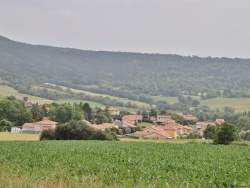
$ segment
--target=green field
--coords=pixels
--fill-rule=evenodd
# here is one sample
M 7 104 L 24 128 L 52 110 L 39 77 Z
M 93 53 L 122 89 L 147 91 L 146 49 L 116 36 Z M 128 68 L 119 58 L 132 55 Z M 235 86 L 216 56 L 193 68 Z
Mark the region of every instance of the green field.
M 32 142 L 20 142 L 0 142 L 0 187 L 144 187 L 246 187 L 250 187 L 250 147 L 228 146 L 218 146 L 207 144 L 177 144 L 163 143 L 141 142 L 90 141 L 54 141 Z
M 150 105 L 146 103 L 138 101 L 131 100 L 117 97 L 112 96 L 103 94 L 99 94 L 87 91 L 75 89 L 70 88 L 72 92 L 79 93 L 83 93 L 87 95 L 93 96 L 97 96 L 108 97 L 111 99 L 114 99 L 121 102 L 126 103 L 131 102 L 129 103 L 135 104 L 140 108 L 144 107 L 149 108 Z M 61 86 L 60 86 L 61 88 L 66 89 L 67 89 L 67 87 Z M 55 87 L 55 84 L 47 83 L 46 84 L 50 85 L 54 85 Z
M 43 104 L 47 103 L 51 103 L 53 101 L 46 99 L 42 98 L 29 95 L 19 93 L 18 91 L 13 88 L 9 87 L 10 86 L 0 85 L 0 95 L 6 96 L 10 96 L 12 95 L 19 99 L 23 99 L 24 96 L 27 96 L 29 101 L 33 103 Z
M 200 100 L 200 97 L 198 96 L 190 96 L 194 99 L 196 99 L 200 101 L 200 106 L 205 105 L 215 110 L 217 108 L 222 109 L 226 106 L 229 106 L 235 108 L 237 112 L 249 111 L 250 109 L 250 98 L 216 98 L 204 100 Z M 173 104 L 178 102 L 178 98 L 176 97 L 175 97 L 156 96 L 153 97 L 154 101 L 161 100 L 167 101 L 169 104 Z
M 250 98 L 215 98 L 213 99 L 201 100 L 201 105 L 206 105 L 213 109 L 220 108 L 218 109 L 222 109 L 226 106 L 228 106 L 232 107 L 236 109 L 236 111 L 242 112 L 243 111 L 249 111 L 250 109 Z

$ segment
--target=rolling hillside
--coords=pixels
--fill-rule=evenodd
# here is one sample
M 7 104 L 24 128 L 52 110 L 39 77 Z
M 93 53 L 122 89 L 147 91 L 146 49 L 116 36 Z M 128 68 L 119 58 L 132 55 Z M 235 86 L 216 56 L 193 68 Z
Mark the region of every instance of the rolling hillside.
M 77 89 L 83 89 L 103 94 L 107 94 L 124 98 L 136 99 L 137 95 L 146 95 L 150 96 L 155 95 L 174 96 L 178 95 L 180 91 L 185 91 L 190 94 L 194 95 L 198 92 L 211 92 L 215 93 L 219 90 L 226 90 L 225 96 L 232 97 L 250 97 L 249 91 L 250 85 L 250 59 L 244 59 L 214 58 L 186 57 L 175 55 L 148 54 L 117 52 L 88 51 L 73 49 L 34 45 L 16 42 L 0 36 L 0 76 L 19 91 L 23 92 L 29 90 L 29 86 L 42 84 L 47 82 Z M 94 88 L 87 86 L 94 85 Z

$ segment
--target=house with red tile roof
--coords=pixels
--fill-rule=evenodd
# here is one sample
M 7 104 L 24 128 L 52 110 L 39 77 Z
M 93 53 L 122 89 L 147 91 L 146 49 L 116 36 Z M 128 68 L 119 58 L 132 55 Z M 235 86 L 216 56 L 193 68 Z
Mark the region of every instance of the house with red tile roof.
M 225 122 L 225 120 L 223 119 L 217 119 L 216 118 L 215 123 L 220 124 Z
M 106 107 L 100 109 L 104 110 L 108 109 L 106 110 L 111 114 L 109 115 L 115 116 L 116 115 L 120 115 L 120 110 L 116 108 L 112 107 L 104 108 Z
M 183 118 L 187 120 L 188 121 L 196 121 L 197 119 L 198 118 L 190 114 L 186 114 L 188 115 L 183 115 Z
M 37 122 L 33 123 L 25 123 L 22 127 L 22 132 L 25 133 L 32 133 L 39 134 L 45 130 L 51 129 L 55 129 L 57 124 L 58 124 L 57 122 L 49 120 L 49 119 L 45 117 L 42 121 Z
M 142 121 L 142 115 L 126 115 L 122 117 L 122 121 L 125 121 L 133 123 L 141 123 Z
M 157 120 L 156 121 L 160 123 L 163 123 L 171 120 L 171 116 L 165 115 L 157 115 Z
M 133 123 L 133 122 L 127 120 L 123 120 L 125 121 L 122 121 L 122 128 L 128 127 L 132 128 L 136 128 L 136 127 Z
M 144 131 L 136 131 L 134 134 L 134 135 L 139 137 L 140 138 L 157 139 L 168 139 L 172 138 L 169 134 L 164 131 L 165 130 L 160 127 L 162 126 L 152 126 L 148 127 L 149 128 L 142 130 Z
M 204 130 L 206 129 L 209 124 L 214 126 L 216 124 L 212 122 L 196 122 L 195 129 L 198 133 L 202 135 Z

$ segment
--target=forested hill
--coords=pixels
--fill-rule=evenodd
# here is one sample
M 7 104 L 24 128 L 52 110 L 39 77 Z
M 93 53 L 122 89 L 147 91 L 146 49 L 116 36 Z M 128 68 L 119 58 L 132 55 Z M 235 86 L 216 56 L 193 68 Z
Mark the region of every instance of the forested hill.
M 249 97 L 250 81 L 250 59 L 211 58 L 189 57 L 185 57 L 177 55 L 145 54 L 137 53 L 91 51 L 35 45 L 26 44 L 10 40 L 4 37 L 0 37 L 0 77 L 5 80 L 12 86 L 21 91 L 29 90 L 30 86 L 39 85 L 46 83 L 52 83 L 75 88 L 85 87 L 87 85 L 97 85 L 100 87 L 87 88 L 98 93 L 107 93 L 113 95 L 121 95 L 125 93 L 129 95 L 135 95 L 139 94 L 152 95 L 178 96 L 181 91 L 185 91 L 191 94 L 196 94 L 202 92 L 219 95 L 219 91 L 223 89 L 225 97 L 233 97 L 241 95 L 241 97 Z

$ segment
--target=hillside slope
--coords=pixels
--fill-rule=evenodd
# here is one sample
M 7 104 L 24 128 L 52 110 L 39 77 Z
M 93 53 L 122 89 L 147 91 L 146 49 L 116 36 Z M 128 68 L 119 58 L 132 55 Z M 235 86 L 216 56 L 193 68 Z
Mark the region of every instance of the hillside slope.
M 145 54 L 137 53 L 93 51 L 87 51 L 74 49 L 25 44 L 10 40 L 4 37 L 0 37 L 0 76 L 19 91 L 24 92 L 30 89 L 31 85 L 40 85 L 44 83 L 52 83 L 68 87 L 82 89 L 82 88 L 99 93 L 108 94 L 125 98 L 135 99 L 139 95 L 154 95 L 177 96 L 180 91 L 186 91 L 190 94 L 196 94 L 199 92 L 206 92 L 219 93 L 220 89 L 228 92 L 224 93 L 226 97 L 249 97 L 250 81 L 250 59 L 211 58 L 189 57 L 185 57 L 177 55 Z M 87 85 L 96 85 L 99 87 L 89 88 L 83 87 Z

